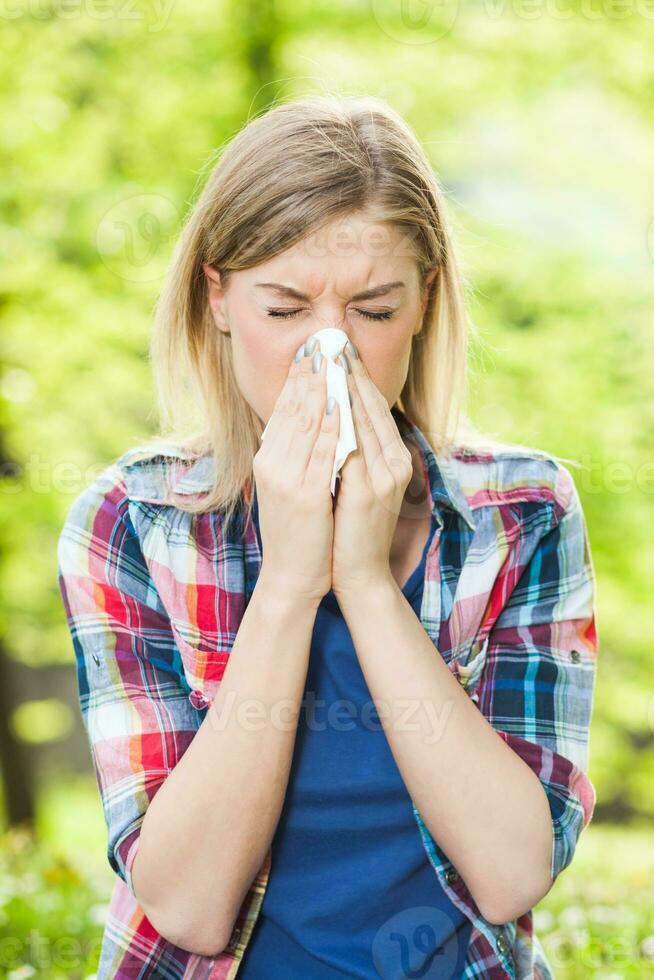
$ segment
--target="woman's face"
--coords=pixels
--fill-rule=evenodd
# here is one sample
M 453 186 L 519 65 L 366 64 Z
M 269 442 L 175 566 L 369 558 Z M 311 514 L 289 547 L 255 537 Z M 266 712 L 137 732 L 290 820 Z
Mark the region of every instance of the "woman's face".
M 409 237 L 394 227 L 358 214 L 340 218 L 285 251 L 252 268 L 232 273 L 225 291 L 221 288 L 219 272 L 205 263 L 211 309 L 217 328 L 231 335 L 234 371 L 241 392 L 264 425 L 268 422 L 299 345 L 316 332 L 328 326 L 343 329 L 357 349 L 371 377 L 392 408 L 401 392 L 407 375 L 413 334 L 418 333 L 436 269 L 431 270 L 421 293 L 417 263 L 411 251 Z

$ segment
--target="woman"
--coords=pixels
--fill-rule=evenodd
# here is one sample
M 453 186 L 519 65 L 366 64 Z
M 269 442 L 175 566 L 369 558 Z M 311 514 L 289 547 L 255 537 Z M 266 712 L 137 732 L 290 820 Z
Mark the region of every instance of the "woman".
M 281 105 L 250 122 L 227 146 L 184 227 L 156 311 L 152 356 L 165 435 L 118 458 L 73 502 L 59 540 L 59 579 L 76 656 L 81 704 L 108 828 L 108 859 L 117 876 L 103 940 L 98 977 L 231 978 L 433 977 L 546 978 L 553 974 L 532 926 L 532 909 L 571 860 L 596 798 L 586 768 L 597 650 L 593 567 L 578 493 L 568 469 L 547 452 L 485 440 L 463 414 L 467 320 L 441 189 L 415 136 L 395 112 L 378 99 L 321 96 Z M 341 328 L 349 340 L 338 361 L 346 372 L 358 448 L 347 457 L 333 498 L 330 481 L 339 429 L 339 403 L 327 402 L 326 361 L 312 335 L 327 325 Z

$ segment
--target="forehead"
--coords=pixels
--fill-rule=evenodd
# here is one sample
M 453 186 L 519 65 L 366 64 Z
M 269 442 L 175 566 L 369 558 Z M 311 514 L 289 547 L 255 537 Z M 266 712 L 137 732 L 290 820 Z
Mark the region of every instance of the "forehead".
M 418 282 L 418 268 L 409 233 L 387 222 L 356 215 L 337 219 L 312 232 L 289 248 L 243 273 L 249 284 L 262 281 L 262 273 L 267 281 L 281 282 L 311 295 L 318 294 L 331 285 L 343 292 L 360 290 L 393 280 L 402 279 L 410 287 Z

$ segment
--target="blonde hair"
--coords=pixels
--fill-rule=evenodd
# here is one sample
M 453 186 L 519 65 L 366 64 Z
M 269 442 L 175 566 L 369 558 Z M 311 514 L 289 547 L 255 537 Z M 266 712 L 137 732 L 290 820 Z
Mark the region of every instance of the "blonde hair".
M 251 509 L 252 460 L 260 445 L 262 423 L 241 394 L 234 375 L 230 337 L 216 327 L 210 310 L 203 262 L 219 269 L 222 287 L 226 287 L 231 273 L 260 264 L 340 216 L 365 211 L 401 230 L 418 264 L 421 285 L 430 269 L 437 268 L 419 333 L 414 336 L 407 378 L 397 405 L 427 436 L 436 454 L 447 455 L 456 446 L 483 449 L 519 447 L 482 434 L 465 414 L 469 339 L 476 331 L 467 314 L 465 296 L 468 285 L 458 265 L 448 227 L 444 192 L 419 142 L 403 118 L 384 101 L 372 96 L 317 94 L 275 106 L 249 121 L 223 149 L 179 235 L 155 310 L 150 355 L 156 388 L 161 433 L 152 440 L 172 441 L 192 456 L 213 453 L 216 477 L 212 489 L 198 500 L 179 494 L 173 504 L 194 514 L 220 508 L 229 521 L 244 500 Z

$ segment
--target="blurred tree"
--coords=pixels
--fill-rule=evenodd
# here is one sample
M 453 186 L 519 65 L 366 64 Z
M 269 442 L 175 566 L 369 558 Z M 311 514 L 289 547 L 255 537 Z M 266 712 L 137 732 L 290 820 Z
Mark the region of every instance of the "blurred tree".
M 2 797 L 4 801 L 6 820 L 10 827 L 25 822 L 31 825 L 35 817 L 34 783 L 31 774 L 31 755 L 26 750 L 25 744 L 15 736 L 11 723 L 12 713 L 16 706 L 17 700 L 13 678 L 13 666 L 15 662 L 10 658 L 6 640 L 6 617 L 0 610 L 0 775 L 2 779 Z M 4 482 L 14 475 L 17 468 L 15 461 L 10 460 L 5 441 L 7 410 L 6 401 L 0 395 L 0 494 L 4 488 Z M 7 552 L 6 543 L 2 541 L 3 530 L 7 529 L 0 522 L 0 563 Z M 0 377 L 3 368 L 0 363 Z

